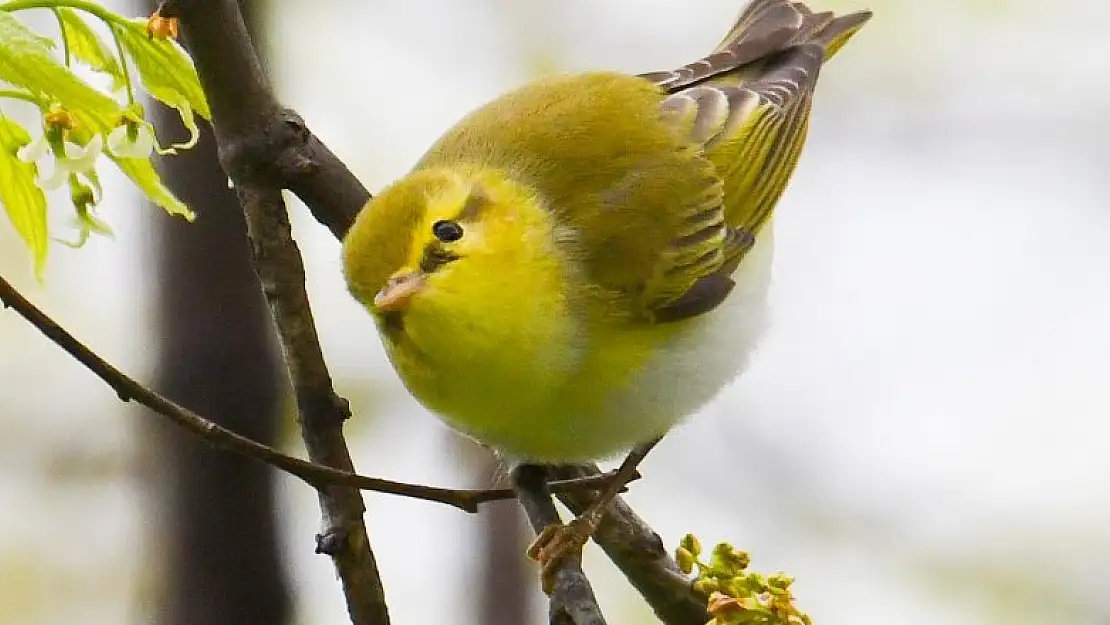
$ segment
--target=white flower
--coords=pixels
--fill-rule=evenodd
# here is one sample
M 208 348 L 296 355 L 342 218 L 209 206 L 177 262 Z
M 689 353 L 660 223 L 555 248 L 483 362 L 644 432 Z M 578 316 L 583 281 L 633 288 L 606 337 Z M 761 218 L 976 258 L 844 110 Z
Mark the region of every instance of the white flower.
M 108 152 L 119 158 L 149 158 L 153 151 L 155 140 L 152 132 L 147 124 L 135 124 L 131 122 L 126 122 L 111 130 L 107 139 Z M 134 138 L 130 137 L 131 133 L 134 133 Z
M 34 163 L 46 155 L 50 148 L 49 143 L 45 134 L 43 134 L 37 139 L 19 148 L 16 155 L 19 160 L 29 163 Z
M 76 173 L 86 172 L 94 168 L 96 160 L 101 154 L 103 150 L 103 138 L 98 134 L 93 136 L 85 146 L 80 146 L 68 142 L 64 144 L 65 157 L 61 159 L 69 171 Z
M 44 190 L 50 191 L 61 187 L 66 181 L 69 175 L 69 171 L 55 159 L 52 173 L 48 176 L 43 176 L 41 164 L 39 167 L 39 176 L 36 181 L 37 185 Z
M 82 173 L 94 169 L 96 160 L 103 151 L 103 138 L 99 135 L 94 135 L 85 146 L 81 146 L 67 141 L 62 143 L 61 156 L 45 136 L 20 148 L 16 155 L 20 160 L 35 163 L 39 173 L 36 184 L 44 190 L 55 190 L 65 183 L 71 173 Z M 48 176 L 41 175 L 47 160 L 53 160 L 53 168 Z M 54 159 L 44 158 L 49 151 L 53 153 Z

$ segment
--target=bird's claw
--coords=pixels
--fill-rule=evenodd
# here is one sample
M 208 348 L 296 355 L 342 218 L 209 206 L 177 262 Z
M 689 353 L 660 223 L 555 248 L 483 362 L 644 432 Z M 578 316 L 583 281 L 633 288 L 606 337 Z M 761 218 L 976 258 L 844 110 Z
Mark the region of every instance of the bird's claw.
M 576 518 L 567 524 L 552 524 L 545 527 L 529 547 L 527 555 L 540 564 L 542 589 L 549 596 L 554 588 L 555 572 L 564 559 L 569 556 L 580 557 L 582 549 L 596 531 L 600 519 L 588 514 Z

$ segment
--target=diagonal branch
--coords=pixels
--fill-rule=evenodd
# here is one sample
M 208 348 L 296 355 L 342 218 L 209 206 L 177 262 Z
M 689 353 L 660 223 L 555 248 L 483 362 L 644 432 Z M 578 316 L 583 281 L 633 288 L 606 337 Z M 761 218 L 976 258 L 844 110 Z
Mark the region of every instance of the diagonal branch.
M 236 191 L 245 214 L 255 267 L 277 328 L 298 406 L 298 422 L 310 459 L 314 462 L 353 472 L 353 462 L 342 431 L 343 423 L 350 415 L 348 403 L 336 394 L 322 354 L 306 292 L 303 261 L 294 241 L 280 188 L 248 181 L 236 183 Z M 363 517 L 365 509 L 361 493 L 355 488 L 329 486 L 317 489 L 323 516 L 323 531 L 317 538 L 317 552 L 331 555 L 342 582 L 352 622 L 357 625 L 388 622 L 384 593 Z
M 165 417 L 209 444 L 265 463 L 299 478 L 314 487 L 343 486 L 446 504 L 474 514 L 482 503 L 515 498 L 515 492 L 510 488 L 490 489 L 446 489 L 369 477 L 302 460 L 282 453 L 268 446 L 230 430 L 189 410 L 134 380 L 96 354 L 19 293 L 10 283 L 0 276 L 0 302 L 14 310 L 48 338 L 111 387 L 122 401 L 134 401 Z M 610 475 L 605 474 L 589 480 L 557 481 L 549 484 L 554 492 L 601 486 L 609 481 Z

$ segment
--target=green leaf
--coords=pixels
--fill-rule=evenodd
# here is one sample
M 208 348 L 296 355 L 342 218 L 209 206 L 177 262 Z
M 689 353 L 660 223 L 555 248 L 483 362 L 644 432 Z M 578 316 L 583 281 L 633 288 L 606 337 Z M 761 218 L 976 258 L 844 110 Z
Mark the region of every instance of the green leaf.
M 123 68 L 113 52 L 95 30 L 75 11 L 69 8 L 60 7 L 55 10 L 69 46 L 69 50 L 72 56 L 89 65 L 92 69 L 113 76 L 115 89 L 124 86 Z
M 105 134 L 113 127 L 119 123 L 123 110 L 119 102 L 82 81 L 73 71 L 63 65 L 52 52 L 52 43 L 30 30 L 21 22 L 7 12 L 0 11 L 0 80 L 25 88 L 49 101 L 56 101 L 74 116 L 80 124 L 99 134 Z
M 47 258 L 49 241 L 46 198 L 42 190 L 35 182 L 37 172 L 35 165 L 19 160 L 16 155 L 17 150 L 30 141 L 30 135 L 22 126 L 0 114 L 0 199 L 14 228 L 25 242 L 33 254 L 36 275 L 41 279 L 44 271 Z
M 180 215 L 191 222 L 195 217 L 194 212 L 173 194 L 162 182 L 150 159 L 124 158 L 119 158 L 109 155 L 118 168 L 140 188 L 151 201 L 171 214 Z
M 198 130 L 193 112 L 205 119 L 211 119 L 211 113 L 192 60 L 180 45 L 172 39 L 148 36 L 145 20 L 137 19 L 113 24 L 114 32 L 135 63 L 143 86 L 156 99 L 177 110 L 190 134 L 189 141 L 173 147 L 185 148 L 192 147 L 198 138 Z

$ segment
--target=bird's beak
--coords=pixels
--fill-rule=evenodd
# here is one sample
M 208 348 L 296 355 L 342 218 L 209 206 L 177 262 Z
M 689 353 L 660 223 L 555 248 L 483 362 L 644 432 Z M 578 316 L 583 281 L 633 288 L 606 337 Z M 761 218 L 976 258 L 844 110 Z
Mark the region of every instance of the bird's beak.
M 374 307 L 379 311 L 386 312 L 404 310 L 409 304 L 411 298 L 422 290 L 426 284 L 423 272 L 407 270 L 393 275 L 382 289 L 376 295 L 374 299 Z

